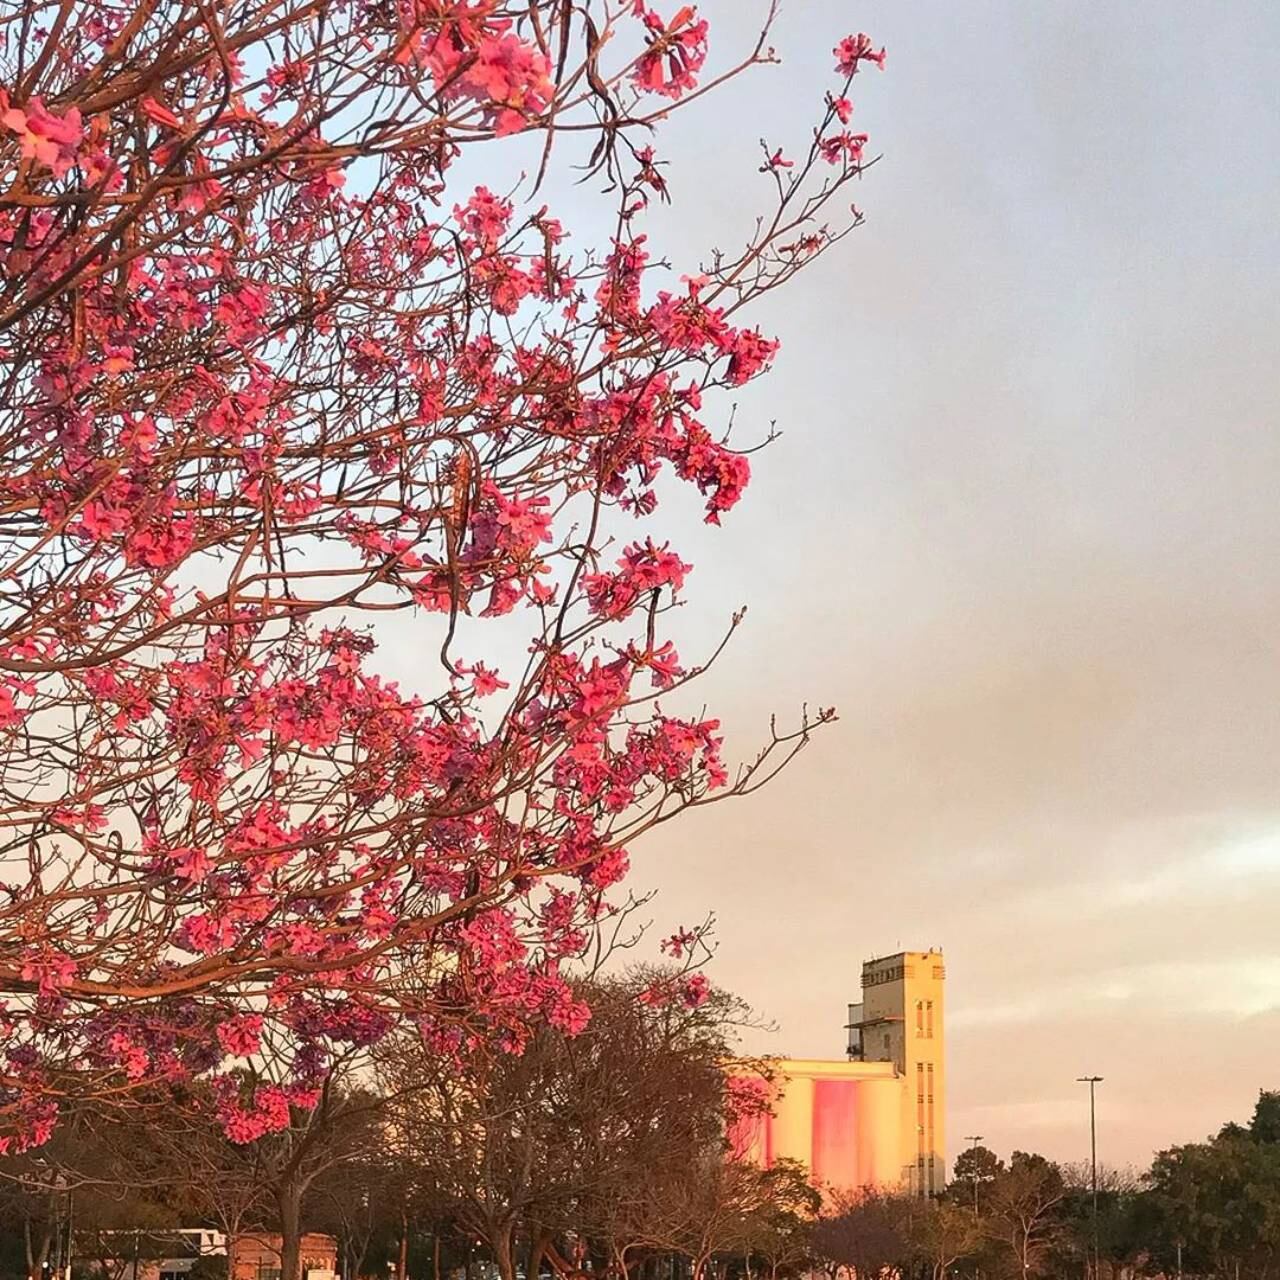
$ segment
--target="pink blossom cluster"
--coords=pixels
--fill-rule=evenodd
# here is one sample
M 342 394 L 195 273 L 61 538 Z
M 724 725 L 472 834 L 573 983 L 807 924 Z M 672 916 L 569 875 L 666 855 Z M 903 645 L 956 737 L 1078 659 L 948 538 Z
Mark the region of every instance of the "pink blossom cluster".
M 172 57 L 169 11 L 142 12 L 124 63 L 116 8 L 78 0 L 60 37 L 38 30 L 23 84 L 0 88 L 0 164 L 11 199 L 0 210 L 0 364 L 3 368 L 0 581 L 15 609 L 0 643 L 0 814 L 23 857 L 0 889 L 7 907 L 0 967 L 0 1154 L 47 1140 L 66 1073 L 113 1094 L 211 1079 L 225 1132 L 242 1144 L 281 1131 L 312 1104 L 334 1059 L 412 1023 L 443 1053 L 496 1044 L 517 1053 L 540 1022 L 577 1035 L 590 1019 L 571 976 L 614 904 L 651 821 L 733 790 L 718 719 L 682 702 L 706 656 L 678 653 L 665 616 L 684 596 L 692 567 L 663 530 L 668 496 L 687 491 L 715 525 L 744 497 L 752 468 L 729 424 L 735 399 L 778 355 L 750 305 L 837 239 L 818 218 L 860 166 L 865 136 L 848 132 L 847 77 L 884 56 L 859 35 L 836 46 L 841 96 L 829 95 L 813 156 L 833 162 L 821 177 L 773 152 L 770 185 L 812 182 L 812 216 L 663 289 L 649 282 L 666 265 L 645 232 L 648 200 L 671 195 L 652 133 L 700 86 L 709 26 L 688 5 L 665 17 L 638 1 L 592 45 L 581 6 L 543 0 L 396 0 L 310 14 L 230 9 L 215 48 L 200 30 Z M 590 130 L 618 202 L 607 240 L 579 245 L 515 175 L 464 184 L 454 165 L 478 142 L 550 165 L 563 138 Z M 710 997 L 708 979 L 693 971 L 657 984 L 644 998 L 694 1010 Z M 371 620 L 396 615 L 409 636 L 394 679 Z M 545 152 L 494 136 L 544 128 Z M 698 944 L 683 931 L 667 947 L 684 964 Z
M 655 11 L 646 7 L 643 0 L 634 0 L 632 13 L 640 18 L 647 32 L 648 48 L 638 60 L 633 75 L 633 81 L 639 89 L 677 99 L 697 86 L 697 73 L 702 69 L 707 57 L 708 22 L 704 19 L 698 19 L 695 6 L 683 6 L 667 21 Z
M 511 19 L 491 16 L 494 5 L 440 4 L 438 0 L 406 0 L 402 5 L 402 45 L 397 57 L 401 62 L 413 62 L 428 69 L 438 92 L 449 102 L 474 101 L 483 112 L 485 122 L 498 137 L 520 131 L 547 109 L 555 94 L 548 57 L 514 32 Z

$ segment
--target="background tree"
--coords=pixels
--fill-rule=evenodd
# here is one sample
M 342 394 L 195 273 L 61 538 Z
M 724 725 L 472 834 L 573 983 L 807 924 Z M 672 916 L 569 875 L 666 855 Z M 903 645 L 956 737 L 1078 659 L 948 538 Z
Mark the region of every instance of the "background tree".
M 757 1259 L 771 1280 L 803 1274 L 808 1268 L 813 1252 L 811 1237 L 812 1226 L 822 1207 L 822 1194 L 811 1184 L 809 1170 L 797 1161 L 779 1160 L 760 1174 L 759 1197 L 745 1215 L 743 1238 L 746 1271 L 750 1275 L 752 1258 Z
M 743 1011 L 737 1002 L 708 988 L 705 998 L 683 999 L 680 974 L 641 970 L 622 980 L 595 980 L 576 989 L 595 1009 L 590 1024 L 575 1036 L 546 1026 L 533 1032 L 520 1055 L 473 1054 L 461 1071 L 456 1060 L 407 1035 L 387 1041 L 378 1049 L 379 1082 L 392 1099 L 388 1129 L 396 1160 L 414 1170 L 430 1198 L 467 1233 L 485 1242 L 506 1280 L 515 1272 L 518 1240 L 529 1244 L 528 1273 L 533 1274 L 556 1240 L 568 1237 L 600 1245 L 605 1263 L 626 1272 L 632 1252 L 653 1244 L 655 1205 L 668 1209 L 664 1184 L 682 1165 L 723 1148 L 726 1100 L 724 1064 Z
M 641 967 L 591 1000 L 603 1013 L 598 1034 L 569 1046 L 577 1067 L 573 1091 L 567 1099 L 582 1112 L 567 1116 L 569 1130 L 586 1138 L 576 1160 L 586 1174 L 576 1191 L 576 1210 L 585 1236 L 600 1243 L 602 1256 L 625 1277 L 636 1258 L 659 1247 L 671 1201 L 672 1172 L 723 1158 L 727 1136 L 739 1117 L 759 1105 L 773 1071 L 769 1063 L 736 1058 L 738 1034 L 754 1020 L 747 1005 L 723 991 L 707 985 L 688 995 L 678 973 Z M 741 1075 L 726 1074 L 726 1064 L 733 1058 Z M 759 1090 L 741 1090 L 744 1078 L 758 1084 Z M 781 1194 L 789 1184 L 782 1178 L 775 1191 Z
M 1263 1279 L 1280 1273 L 1280 1145 L 1266 1137 L 1269 1132 L 1264 1109 L 1259 1141 L 1251 1128 L 1228 1128 L 1208 1142 L 1174 1147 L 1157 1154 L 1147 1178 L 1148 1187 L 1140 1209 L 1145 1232 L 1152 1243 L 1156 1262 L 1172 1271 L 1180 1260 L 1185 1272 L 1212 1277 L 1233 1277 L 1236 1271 Z
M 288 1126 L 273 1128 L 246 1145 L 251 1146 L 263 1199 L 272 1206 L 267 1221 L 281 1234 L 281 1280 L 300 1280 L 302 1269 L 302 1242 L 308 1228 L 304 1212 L 311 1198 L 313 1214 L 317 1179 L 361 1164 L 369 1152 L 381 1146 L 382 1099 L 368 1091 L 341 1085 L 335 1077 L 327 1078 L 313 1107 L 291 1106 Z
M 956 1263 L 978 1253 L 985 1239 L 982 1220 L 967 1206 L 948 1199 L 924 1201 L 911 1220 L 910 1231 L 916 1254 L 928 1267 L 933 1280 L 945 1280 Z
M 348 1280 L 367 1275 L 386 1275 L 388 1264 L 398 1262 L 409 1213 L 407 1180 L 384 1143 L 375 1140 L 356 1151 L 354 1157 L 322 1170 L 312 1182 L 306 1202 L 306 1226 L 332 1234 L 338 1242 L 341 1275 Z
M 948 1190 L 950 1198 L 970 1205 L 979 1212 L 985 1190 L 991 1187 L 1004 1170 L 1004 1164 L 995 1153 L 985 1146 L 976 1144 L 963 1151 L 956 1157 Z
M 743 1255 L 750 1240 L 750 1223 L 760 1215 L 769 1188 L 764 1171 L 728 1157 L 722 1148 L 712 1147 L 686 1166 L 674 1170 L 655 1187 L 649 1212 L 648 1243 L 657 1249 L 676 1254 L 689 1262 L 691 1280 L 703 1280 L 714 1258 L 720 1254 Z
M 238 1240 L 249 1231 L 264 1229 L 272 1211 L 259 1147 L 230 1142 L 217 1116 L 215 1101 L 207 1085 L 195 1084 L 173 1092 L 163 1088 L 149 1095 L 132 1094 L 125 1108 L 107 1110 L 103 1133 L 122 1166 L 122 1179 L 146 1189 L 182 1222 L 207 1224 L 224 1235 L 229 1252 L 234 1252 Z
M 837 1196 L 830 1208 L 814 1225 L 813 1238 L 815 1252 L 826 1264 L 833 1275 L 844 1273 L 851 1276 L 878 1276 L 885 1272 L 896 1272 L 906 1265 L 912 1253 L 912 1245 L 906 1229 L 906 1208 L 902 1197 L 883 1190 L 869 1189 L 854 1194 Z
M 1098 1273 L 1113 1275 L 1140 1268 L 1149 1256 L 1151 1242 L 1146 1236 L 1137 1212 L 1140 1179 L 1129 1170 L 1104 1167 L 1098 1168 L 1096 1239 Z M 1093 1179 L 1091 1166 L 1085 1162 L 1061 1168 L 1068 1189 L 1060 1210 L 1062 1229 L 1055 1243 L 1054 1256 L 1058 1269 L 1093 1273 L 1095 1257 L 1095 1233 Z
M 230 1251 L 244 1235 L 279 1235 L 282 1278 L 299 1280 L 302 1236 L 321 1218 L 319 1178 L 349 1166 L 367 1166 L 381 1147 L 380 1127 L 383 1099 L 336 1074 L 326 1077 L 312 1106 L 290 1106 L 288 1123 L 241 1142 L 224 1131 L 213 1089 L 204 1084 L 129 1096 L 126 1105 L 106 1112 L 101 1131 L 115 1154 L 123 1184 L 145 1188 L 171 1221 L 207 1223 L 225 1234 Z
M 56 1236 L 65 1224 L 68 1195 L 64 1181 L 58 1175 L 57 1169 L 46 1162 L 29 1158 L 13 1161 L 0 1182 L 0 1220 L 20 1245 L 17 1255 L 23 1274 L 29 1280 L 44 1280 L 44 1268 L 51 1258 Z
M 1061 1207 L 1067 1194 L 1066 1183 L 1058 1166 L 1036 1154 L 1014 1151 L 1007 1167 L 991 1186 L 990 1205 L 985 1217 L 985 1228 L 990 1239 L 999 1244 L 1005 1261 L 1018 1276 L 1025 1277 L 1042 1274 L 1051 1250 L 1061 1231 Z
M 119 1142 L 107 1116 L 92 1108 L 75 1112 L 41 1150 L 0 1159 L 0 1223 L 21 1241 L 22 1274 L 29 1280 L 42 1280 L 58 1275 L 68 1262 L 68 1249 L 93 1263 L 105 1280 L 118 1280 L 133 1257 L 150 1262 L 172 1249 L 172 1238 L 166 1231 L 178 1222 L 174 1207 L 141 1170 L 140 1151 L 148 1146 L 146 1134 L 133 1134 L 128 1148 Z
M 1248 1127 L 1249 1136 L 1256 1142 L 1269 1145 L 1280 1144 L 1280 1090 L 1261 1090 Z
M 381 1064 L 382 1079 L 400 1095 L 391 1115 L 390 1134 L 397 1159 L 416 1168 L 442 1213 L 488 1247 L 503 1280 L 514 1280 L 517 1236 L 522 1224 L 558 1197 L 569 1168 L 554 1146 L 555 1134 L 548 1103 L 560 1083 L 557 1077 L 563 1063 L 555 1033 L 546 1027 L 535 1032 L 520 1055 L 471 1055 L 466 1073 L 457 1071 L 453 1063 L 409 1041 L 391 1047 Z

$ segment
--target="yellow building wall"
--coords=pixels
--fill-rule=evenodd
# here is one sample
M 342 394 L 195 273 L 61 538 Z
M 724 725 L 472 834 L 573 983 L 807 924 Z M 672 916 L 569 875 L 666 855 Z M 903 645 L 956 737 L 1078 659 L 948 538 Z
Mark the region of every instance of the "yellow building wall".
M 749 1134 L 738 1137 L 739 1155 L 767 1167 L 784 1158 L 805 1165 L 815 1184 L 835 1193 L 897 1183 L 905 1156 L 900 1145 L 901 1096 L 904 1083 L 890 1064 L 788 1059 L 781 1063 L 771 1099 L 770 1113 L 758 1118 Z
M 796 1160 L 808 1168 L 814 1183 L 840 1193 L 876 1186 L 908 1187 L 922 1196 L 939 1193 L 946 1185 L 946 1082 L 944 998 L 945 964 L 940 951 L 915 951 L 869 960 L 862 967 L 862 1005 L 851 1007 L 851 1022 L 860 1038 L 861 1057 L 843 1061 L 783 1059 L 772 1097 L 771 1114 L 759 1116 L 735 1141 L 740 1156 L 768 1166 L 780 1159 Z
M 945 1187 L 946 1150 L 945 961 L 940 950 L 903 952 L 865 962 L 862 973 L 863 1059 L 890 1061 L 904 1081 L 900 1099 L 900 1146 L 903 1162 L 899 1173 L 900 1181 L 923 1194 L 934 1194 Z

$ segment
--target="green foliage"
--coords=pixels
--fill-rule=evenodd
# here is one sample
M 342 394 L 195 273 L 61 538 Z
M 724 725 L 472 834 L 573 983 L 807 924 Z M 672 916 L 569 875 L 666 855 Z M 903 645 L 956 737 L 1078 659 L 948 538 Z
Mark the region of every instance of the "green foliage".
M 1280 1143 L 1272 1137 L 1277 1095 L 1263 1092 L 1250 1127 L 1228 1126 L 1208 1142 L 1174 1147 L 1157 1154 L 1148 1178 L 1140 1214 L 1157 1262 L 1170 1269 L 1176 1266 L 1180 1246 L 1184 1272 L 1215 1277 L 1234 1277 L 1237 1271 L 1256 1280 L 1280 1274 Z
M 1280 1091 L 1262 1090 L 1259 1095 L 1249 1127 L 1250 1136 L 1257 1142 L 1272 1144 L 1280 1143 Z
M 188 1274 L 189 1280 L 227 1280 L 228 1274 L 228 1259 L 224 1256 L 211 1255 L 200 1257 L 195 1260 Z
M 992 1184 L 1004 1170 L 1004 1164 L 994 1152 L 982 1145 L 974 1145 L 964 1150 L 955 1160 L 952 1173 L 952 1198 L 959 1198 L 963 1192 L 968 1192 L 970 1202 L 975 1184 L 980 1191 L 983 1186 Z
M 772 1280 L 807 1270 L 812 1254 L 810 1225 L 822 1207 L 822 1195 L 810 1182 L 808 1169 L 795 1160 L 779 1160 L 775 1165 L 759 1174 L 754 1196 L 744 1216 L 742 1231 L 744 1250 L 762 1260 Z

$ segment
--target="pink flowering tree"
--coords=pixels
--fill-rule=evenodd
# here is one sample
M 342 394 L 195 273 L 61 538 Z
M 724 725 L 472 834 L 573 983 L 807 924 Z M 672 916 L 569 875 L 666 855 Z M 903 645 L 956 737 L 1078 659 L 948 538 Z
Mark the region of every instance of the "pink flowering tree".
M 210 1076 L 229 1132 L 249 1141 L 314 1101 L 331 1062 L 412 1017 L 435 1046 L 459 1051 L 481 1037 L 517 1051 L 539 1019 L 572 1030 L 589 1017 L 562 971 L 606 912 L 638 836 L 692 806 L 759 786 L 806 740 L 807 716 L 735 772 L 724 765 L 716 720 L 683 713 L 680 690 L 714 655 L 677 655 L 663 622 L 691 572 L 663 530 L 659 496 L 691 484 L 717 524 L 743 495 L 749 460 L 725 434 L 727 395 L 768 368 L 778 345 L 758 328 L 752 304 L 835 244 L 858 221 L 841 192 L 862 171 L 864 136 L 848 131 L 850 81 L 877 53 L 863 36 L 841 40 L 811 134 L 765 150 L 761 216 L 750 242 L 675 286 L 656 280 L 644 209 L 668 191 L 655 150 L 675 109 L 772 55 L 768 27 L 738 62 L 708 71 L 708 26 L 691 7 L 655 12 L 637 0 L 245 0 L 4 0 L 0 42 L 0 426 L 6 463 L 0 481 L 0 1150 L 18 1150 L 47 1138 L 65 1096 Z M 537 187 L 566 150 L 608 180 L 617 204 L 613 238 L 573 249 Z M 380 675 L 373 620 L 395 610 L 412 616 L 422 659 L 411 688 Z M 456 176 L 483 144 L 488 188 Z M 270 1073 L 242 1069 L 270 1052 Z

